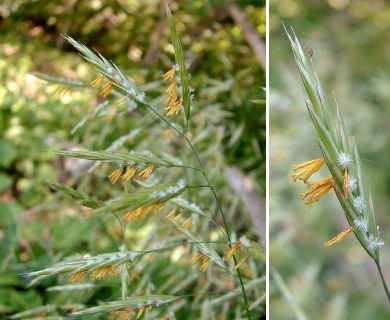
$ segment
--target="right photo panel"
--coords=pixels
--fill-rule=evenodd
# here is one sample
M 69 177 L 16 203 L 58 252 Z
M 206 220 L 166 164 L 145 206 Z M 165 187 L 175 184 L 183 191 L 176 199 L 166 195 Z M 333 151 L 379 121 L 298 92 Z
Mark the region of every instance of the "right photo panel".
M 270 177 L 269 184 L 270 319 L 338 319 L 390 319 L 390 196 L 390 2 L 376 0 L 368 1 L 329 0 L 325 1 L 271 0 L 269 8 L 269 97 Z

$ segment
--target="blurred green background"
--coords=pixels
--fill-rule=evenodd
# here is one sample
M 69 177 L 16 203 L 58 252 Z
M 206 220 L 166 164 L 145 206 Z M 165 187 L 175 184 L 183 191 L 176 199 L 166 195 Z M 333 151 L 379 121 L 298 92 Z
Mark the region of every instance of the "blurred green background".
M 377 220 L 385 245 L 381 251 L 381 261 L 385 276 L 390 282 L 390 215 L 389 211 L 390 177 L 390 164 L 388 160 L 390 148 L 389 130 L 390 74 L 390 4 L 385 1 L 361 1 L 335 0 L 321 1 L 271 0 L 270 5 L 270 225 L 270 257 L 271 261 L 270 292 L 270 319 L 390 319 L 390 307 L 374 263 L 362 248 L 355 237 L 349 237 L 327 250 L 323 250 L 323 244 L 347 228 L 347 222 L 334 194 L 330 193 L 322 198 L 309 209 L 300 198 L 300 194 L 307 190 L 303 184 L 292 180 L 292 165 L 312 159 L 321 157 L 315 130 L 309 118 L 304 102 L 305 94 L 282 23 L 293 28 L 301 43 L 314 50 L 313 61 L 329 101 L 333 100 L 333 92 L 350 133 L 356 140 L 363 162 L 366 179 L 372 191 Z M 315 177 L 327 177 L 327 169 L 323 167 Z
M 68 197 L 49 189 L 46 180 L 59 181 L 104 200 L 122 194 L 123 188 L 108 184 L 106 177 L 114 168 L 102 165 L 92 174 L 87 174 L 88 163 L 56 157 L 49 149 L 80 149 L 99 150 L 109 148 L 115 141 L 122 143 L 122 150 L 163 150 L 187 158 L 181 141 L 164 139 L 165 127 L 158 126 L 154 117 L 137 108 L 117 108 L 113 99 L 97 116 L 71 132 L 84 117 L 92 115 L 101 99 L 89 84 L 98 75 L 66 42 L 59 34 L 68 34 L 88 46 L 96 49 L 134 78 L 155 105 L 161 106 L 165 88 L 160 76 L 172 67 L 174 58 L 166 21 L 164 1 L 116 0 L 24 1 L 5 0 L 0 3 L 0 259 L 0 317 L 46 305 L 53 305 L 52 309 L 34 311 L 33 315 L 62 317 L 69 311 L 118 298 L 118 280 L 98 282 L 93 288 L 78 291 L 48 292 L 46 288 L 67 283 L 67 278 L 53 277 L 32 288 L 26 288 L 28 280 L 19 274 L 41 269 L 76 253 L 99 253 L 118 250 L 119 232 L 117 223 L 108 218 L 86 220 L 80 215 L 81 209 Z M 265 229 L 254 228 L 260 215 L 264 217 L 265 171 L 265 71 L 248 43 L 245 30 L 232 13 L 232 7 L 242 13 L 264 45 L 265 41 L 265 1 L 169 1 L 190 67 L 195 95 L 192 130 L 197 135 L 195 144 L 206 163 L 212 169 L 211 176 L 224 202 L 233 234 L 245 234 L 253 240 L 264 243 Z M 134 295 L 154 290 L 167 294 L 181 294 L 211 290 L 218 291 L 231 285 L 230 281 L 216 284 L 218 276 L 200 273 L 197 267 L 188 266 L 188 257 L 180 251 L 155 258 L 155 263 L 141 261 L 134 269 L 131 289 Z M 202 301 L 195 297 L 174 307 L 177 320 L 190 313 L 207 320 L 220 314 L 221 320 L 241 311 L 242 299 L 238 297 L 213 305 L 207 297 Z M 164 221 L 158 229 L 154 221 L 135 224 L 128 240 L 134 249 L 143 250 L 162 245 L 167 239 L 181 241 L 180 237 L 172 237 L 172 227 Z M 84 86 L 64 95 L 55 92 L 58 88 L 34 77 L 33 72 L 80 80 Z M 256 317 L 262 315 L 265 309 L 264 298 L 265 284 L 264 280 L 252 291 L 250 301 L 259 300 L 254 307 Z M 260 279 L 265 273 L 264 258 L 246 269 L 246 280 Z M 202 194 L 202 202 L 197 204 L 214 214 L 215 204 L 209 195 Z M 199 228 L 209 240 L 215 229 L 204 223 Z M 245 186 L 245 190 L 234 191 L 232 179 Z M 247 199 L 246 192 L 255 198 L 256 207 Z

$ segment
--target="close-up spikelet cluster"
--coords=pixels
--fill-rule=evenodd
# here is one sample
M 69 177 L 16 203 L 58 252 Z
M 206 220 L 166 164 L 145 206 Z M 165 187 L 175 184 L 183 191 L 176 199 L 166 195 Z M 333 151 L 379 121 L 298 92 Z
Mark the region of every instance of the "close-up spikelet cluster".
M 318 136 L 318 145 L 323 157 L 298 164 L 293 166 L 294 175 L 292 177 L 294 181 L 301 180 L 307 185 L 308 191 L 302 193 L 301 197 L 309 208 L 332 190 L 336 195 L 348 223 L 349 227 L 324 244 L 325 250 L 349 236 L 353 233 L 364 249 L 376 263 L 386 294 L 390 297 L 386 282 L 382 273 L 379 260 L 379 250 L 384 244 L 379 232 L 380 228 L 376 223 L 374 208 L 371 192 L 364 178 L 361 160 L 355 140 L 349 136 L 340 109 L 337 104 L 335 109 L 328 101 L 314 68 L 312 54 L 303 48 L 295 34 L 291 35 L 286 31 L 307 96 L 305 103 L 311 119 Z M 313 182 L 308 181 L 312 175 L 321 169 L 325 163 L 331 175 Z

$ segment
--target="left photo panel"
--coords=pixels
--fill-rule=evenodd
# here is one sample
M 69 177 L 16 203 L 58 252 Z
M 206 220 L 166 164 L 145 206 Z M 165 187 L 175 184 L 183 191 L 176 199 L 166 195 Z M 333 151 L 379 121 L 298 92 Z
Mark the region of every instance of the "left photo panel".
M 21 319 L 205 319 L 266 319 L 267 309 L 266 245 L 266 1 L 161 1 L 53 0 L 16 2 L 6 1 L 0 7 L 1 54 L 0 118 L 0 318 Z

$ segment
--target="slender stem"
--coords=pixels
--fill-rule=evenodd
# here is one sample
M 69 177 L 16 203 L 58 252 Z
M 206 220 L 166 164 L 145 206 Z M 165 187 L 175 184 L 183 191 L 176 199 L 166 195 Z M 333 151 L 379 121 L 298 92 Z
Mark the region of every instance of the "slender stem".
M 186 138 L 186 136 L 179 130 L 175 127 L 166 119 L 151 106 L 149 104 L 145 104 L 148 108 L 152 110 L 153 114 L 154 113 L 164 122 L 172 129 L 177 133 L 184 138 Z
M 211 186 L 209 185 L 189 185 L 191 186 L 187 186 L 185 187 L 189 189 L 194 188 L 211 188 Z
M 196 171 L 203 172 L 201 169 L 190 166 L 182 165 L 175 165 L 174 167 L 180 168 L 184 168 L 191 169 Z
M 390 293 L 388 288 L 387 285 L 386 281 L 383 275 L 379 260 L 380 259 L 376 260 L 375 261 L 376 265 L 380 275 L 383 286 L 387 295 L 387 297 L 390 303 Z

